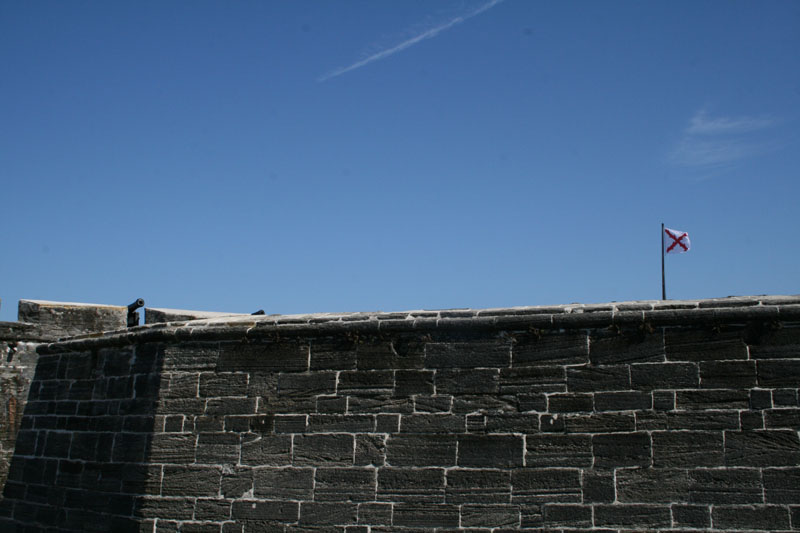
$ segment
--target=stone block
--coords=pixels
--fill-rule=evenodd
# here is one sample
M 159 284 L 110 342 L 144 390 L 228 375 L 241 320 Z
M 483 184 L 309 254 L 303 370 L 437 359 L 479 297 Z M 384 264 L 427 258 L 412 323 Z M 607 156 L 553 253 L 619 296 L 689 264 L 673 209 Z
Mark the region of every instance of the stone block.
M 761 505 L 757 506 L 713 506 L 712 511 L 712 518 L 714 527 L 726 530 L 763 530 L 770 531 L 787 530 L 790 526 L 789 509 L 783 506 Z
M 522 466 L 525 451 L 523 438 L 519 436 L 505 435 L 458 435 L 458 466 L 465 467 L 485 468 L 498 467 L 511 467 Z
M 423 365 L 424 349 L 422 344 L 413 344 L 398 342 L 397 347 L 393 341 L 367 340 L 356 345 L 356 365 L 358 369 L 368 370 L 387 369 L 392 370 L 421 368 Z
M 520 511 L 519 506 L 511 505 L 463 505 L 461 508 L 461 527 L 466 528 L 515 528 L 519 527 L 520 521 Z
M 399 434 L 389 436 L 386 446 L 386 462 L 392 466 L 416 466 L 420 467 L 433 466 L 450 467 L 456 465 L 456 437 L 451 435 L 405 435 Z
M 800 409 L 774 409 L 772 410 L 762 411 L 766 421 L 766 427 L 770 429 L 784 428 L 787 429 L 796 429 L 800 428 Z
M 193 499 L 181 497 L 142 496 L 137 498 L 134 512 L 134 516 L 144 518 L 157 518 L 163 520 L 187 520 L 192 518 L 194 510 Z
M 539 336 L 529 335 L 521 336 L 512 346 L 512 359 L 514 367 L 544 365 L 573 365 L 589 363 L 589 342 L 588 335 L 584 333 L 554 333 Z
M 298 371 L 305 371 L 309 369 L 309 346 L 292 341 L 286 341 L 274 342 L 266 341 L 264 342 L 224 342 L 220 344 L 219 358 L 217 364 L 217 370 L 224 372 L 262 372 L 279 371 L 283 372 Z
M 620 432 L 627 433 L 636 431 L 636 421 L 634 413 L 592 413 L 588 414 L 567 414 L 563 416 L 564 428 L 565 432 L 570 433 L 611 433 Z
M 794 326 L 774 330 L 764 331 L 757 338 L 752 340 L 749 347 L 751 357 L 757 359 L 775 359 L 784 358 L 793 359 L 797 358 L 800 353 L 800 328 Z
M 626 365 L 606 365 L 604 366 L 593 366 L 571 367 L 567 368 L 567 385 L 569 391 L 574 392 L 617 391 L 630 389 L 629 367 Z
M 698 505 L 688 505 L 676 504 L 671 506 L 673 526 L 677 528 L 696 529 L 708 529 L 711 524 L 711 520 L 710 507 Z
M 792 387 L 796 388 L 800 380 L 800 358 L 789 360 L 761 360 L 757 362 L 757 367 L 758 385 L 765 388 L 788 387 Z
M 382 466 L 385 462 L 385 435 L 358 434 L 355 437 L 356 442 L 355 447 L 355 452 L 354 464 L 358 466 Z
M 701 387 L 709 389 L 747 389 L 755 386 L 757 379 L 755 361 L 714 361 L 710 362 L 701 362 L 699 366 L 700 371 Z
M 458 395 L 469 394 L 494 394 L 498 392 L 500 371 L 497 369 L 490 369 L 445 369 L 437 370 L 435 374 L 435 379 L 436 391 L 440 394 Z
M 432 505 L 428 504 L 398 504 L 394 506 L 393 519 L 393 525 L 396 527 L 419 528 L 458 528 L 460 515 L 459 507 L 445 504 Z
M 206 402 L 204 414 L 214 416 L 237 415 L 251 415 L 256 414 L 256 398 L 209 398 Z
M 733 410 L 721 411 L 711 411 L 696 410 L 692 411 L 679 411 L 666 413 L 665 417 L 668 429 L 673 430 L 734 430 L 739 429 L 739 419 L 738 415 L 739 411 Z
M 285 466 L 289 465 L 292 451 L 292 437 L 284 435 L 261 435 L 252 440 L 244 439 L 241 448 L 241 461 L 243 465 L 259 466 L 264 465 Z
M 387 526 L 391 525 L 392 511 L 392 503 L 373 503 L 362 503 L 358 504 L 357 512 L 359 524 L 375 526 Z
M 372 395 L 381 394 L 391 394 L 394 388 L 394 372 L 387 370 L 376 370 L 374 371 L 343 371 L 339 373 L 337 389 L 338 394 Z
M 298 521 L 298 512 L 299 506 L 297 502 L 279 501 L 237 500 L 232 503 L 231 516 L 233 520 L 260 521 L 265 521 L 285 523 L 290 523 Z
M 349 340 L 319 339 L 315 339 L 311 341 L 310 350 L 310 366 L 311 370 L 352 370 L 356 368 L 356 346 L 354 342 Z
M 657 431 L 652 433 L 653 455 L 653 465 L 658 468 L 685 468 L 722 466 L 724 462 L 723 432 L 683 431 L 671 432 Z
M 526 455 L 525 464 L 530 467 L 556 467 L 560 466 L 569 467 L 588 467 L 593 465 L 592 443 L 590 435 L 537 434 L 526 436 Z
M 243 498 L 245 494 L 251 493 L 254 489 L 254 470 L 248 467 L 233 467 L 235 468 L 224 469 L 221 480 L 221 495 L 226 498 L 231 499 L 238 499 Z
M 359 502 L 374 501 L 376 492 L 376 470 L 372 468 L 326 468 L 318 467 L 315 474 L 314 495 L 314 501 Z
M 240 435 L 237 433 L 201 433 L 198 435 L 197 446 L 195 454 L 196 459 L 195 462 L 199 464 L 235 464 L 239 462 L 240 454 Z
M 378 414 L 376 417 L 376 431 L 379 433 L 398 433 L 399 431 L 400 419 L 401 415 L 397 414 Z
M 433 342 L 427 343 L 425 353 L 425 367 L 434 369 L 443 368 L 463 368 L 496 367 L 502 368 L 510 366 L 511 354 L 511 345 L 509 341 L 498 340 L 486 342 Z
M 341 525 L 356 524 L 357 520 L 357 506 L 355 503 L 343 502 L 327 503 L 309 502 L 301 502 L 299 524 L 311 526 Z
M 375 415 L 350 415 L 320 414 L 320 415 L 308 415 L 308 431 L 312 433 L 331 433 L 336 432 L 359 433 L 371 433 L 375 431 Z
M 649 363 L 647 364 L 634 364 L 630 366 L 632 388 L 642 390 L 665 389 L 678 389 L 697 388 L 699 384 L 699 369 L 695 363 Z
M 795 466 L 800 463 L 800 440 L 797 431 L 773 430 L 754 430 L 738 432 L 725 431 L 725 466 L 751 466 L 762 467 Z
M 773 402 L 775 407 L 798 407 L 800 403 L 798 403 L 798 389 L 791 388 L 789 389 L 777 389 L 773 391 Z
M 566 392 L 567 386 L 567 381 L 565 367 L 561 366 L 545 366 L 537 367 L 503 368 L 500 372 L 500 394 L 513 394 L 537 392 Z
M 414 503 L 444 503 L 445 489 L 445 470 L 440 468 L 380 468 L 377 474 L 377 499 L 382 501 Z
M 307 465 L 312 466 L 323 465 L 332 465 L 349 466 L 353 464 L 354 458 L 354 436 L 347 434 L 321 434 L 319 435 L 298 435 L 294 437 L 293 452 L 293 461 L 295 465 Z
M 615 482 L 613 472 L 603 471 L 584 470 L 582 474 L 582 485 L 583 501 L 586 503 L 612 503 L 616 499 Z
M 715 331 L 711 329 L 701 329 L 669 328 L 665 335 L 666 358 L 670 361 L 692 361 L 696 362 L 718 360 L 743 360 L 748 358 L 747 347 L 742 337 L 742 332 L 738 330 L 720 331 Z
M 246 396 L 248 388 L 248 374 L 244 372 L 221 372 L 217 373 L 202 373 L 199 377 L 199 397 L 215 397 Z
M 215 496 L 220 492 L 221 468 L 214 466 L 174 466 L 166 465 L 164 471 L 162 485 L 162 494 L 168 496 Z
M 455 504 L 462 504 L 478 502 L 485 503 L 509 503 L 511 496 L 511 484 L 510 471 L 495 469 L 448 469 L 446 473 L 447 478 L 445 492 L 446 503 Z
M 798 504 L 800 501 L 800 468 L 794 467 L 777 469 L 769 468 L 763 470 L 763 478 L 765 499 L 766 503 L 775 504 Z
M 316 412 L 322 414 L 344 414 L 347 410 L 347 397 L 343 396 L 327 396 L 323 395 L 316 398 Z
M 579 469 L 556 468 L 524 468 L 511 470 L 512 503 L 519 504 L 530 503 L 581 502 L 581 473 Z
M 653 406 L 652 394 L 639 391 L 622 391 L 620 392 L 598 392 L 594 394 L 594 407 L 596 411 L 615 411 L 642 410 L 651 409 Z
M 745 430 L 764 429 L 764 413 L 760 411 L 740 411 L 740 429 Z
M 521 412 L 543 412 L 547 410 L 547 397 L 545 393 L 534 393 L 528 394 L 522 393 L 517 395 L 516 395 L 518 402 L 518 410 Z
M 373 395 L 375 396 L 348 396 L 348 413 L 368 413 L 376 415 L 398 413 L 413 413 L 413 401 L 408 398 L 401 398 L 395 397 L 387 392 Z
M 484 430 L 489 433 L 526 433 L 531 434 L 539 432 L 539 416 L 535 414 L 504 414 L 474 415 L 481 417 L 482 423 L 479 423 L 474 431 Z M 469 423 L 469 415 L 468 416 L 468 425 Z
M 679 503 L 684 502 L 688 499 L 689 478 L 686 470 L 649 468 L 643 469 L 621 469 L 617 471 L 616 482 L 618 501 L 624 503 Z
M 589 354 L 591 363 L 596 365 L 625 364 L 665 360 L 664 336 L 660 331 L 652 334 L 644 334 L 638 331 L 625 332 L 618 334 L 612 332 L 606 333 L 595 333 L 590 337 Z
M 635 433 L 601 434 L 592 436 L 593 452 L 595 458 L 594 467 L 625 467 L 636 466 L 643 467 L 650 466 L 651 460 L 651 447 L 650 436 L 646 433 L 639 432 Z
M 230 519 L 231 507 L 231 500 L 210 499 L 198 498 L 195 503 L 194 519 L 201 521 L 215 521 L 220 522 Z M 213 526 L 218 528 L 219 526 L 215 524 L 204 524 L 207 526 Z
M 592 528 L 592 508 L 589 506 L 570 504 L 549 504 L 543 506 L 543 515 L 544 525 L 547 527 Z
M 736 469 L 697 469 L 689 471 L 690 484 L 689 489 L 689 502 L 697 504 L 710 504 L 714 505 L 763 503 L 763 492 L 759 470 L 754 469 Z
M 413 415 L 402 415 L 401 419 L 400 428 L 400 433 L 438 433 L 442 434 L 465 433 L 465 416 L 446 414 L 415 414 Z
M 434 372 L 429 370 L 397 370 L 395 373 L 395 395 L 400 396 L 410 396 L 419 394 L 424 395 L 432 395 L 434 392 Z
M 452 395 L 417 395 L 413 397 L 414 405 L 414 411 L 424 413 L 444 413 L 448 412 L 452 409 L 453 399 Z
M 667 528 L 671 527 L 671 512 L 669 506 L 647 505 L 597 505 L 594 509 L 595 527 L 601 527 L 644 530 Z
M 591 412 L 593 409 L 593 395 L 582 393 L 556 393 L 548 395 L 548 410 L 552 413 L 562 413 Z
M 281 434 L 302 433 L 307 430 L 308 415 L 298 414 L 283 414 L 277 415 L 273 418 L 273 425 L 275 433 Z
M 676 392 L 676 407 L 680 410 L 703 410 L 730 409 L 747 409 L 749 406 L 749 394 L 747 390 L 727 389 L 707 389 L 703 390 L 688 390 Z
M 278 394 L 282 396 L 295 397 L 304 397 L 335 394 L 336 389 L 336 372 L 323 372 L 291 373 L 281 372 L 278 377 Z

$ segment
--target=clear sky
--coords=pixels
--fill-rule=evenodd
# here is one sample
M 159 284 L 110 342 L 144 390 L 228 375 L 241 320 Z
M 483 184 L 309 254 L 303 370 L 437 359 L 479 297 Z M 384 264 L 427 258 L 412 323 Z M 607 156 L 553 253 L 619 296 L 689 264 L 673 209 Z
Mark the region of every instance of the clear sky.
M 660 224 L 691 233 L 692 251 L 666 258 L 668 298 L 800 293 L 800 1 L 702 1 L 560 2 L 464 0 L 156 2 L 23 1 L 0 2 L 0 245 L 0 320 L 15 320 L 18 298 L 122 304 L 144 297 L 148 306 L 243 312 L 283 313 L 536 305 L 660 298 Z

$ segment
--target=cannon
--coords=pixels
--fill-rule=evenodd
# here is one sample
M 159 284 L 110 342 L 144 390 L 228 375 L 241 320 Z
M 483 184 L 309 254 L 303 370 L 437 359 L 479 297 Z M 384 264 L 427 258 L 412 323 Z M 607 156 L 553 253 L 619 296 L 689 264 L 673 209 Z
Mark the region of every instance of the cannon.
M 139 315 L 136 311 L 144 306 L 145 302 L 142 298 L 139 298 L 127 306 L 128 311 L 127 314 L 127 327 L 134 327 L 139 325 Z

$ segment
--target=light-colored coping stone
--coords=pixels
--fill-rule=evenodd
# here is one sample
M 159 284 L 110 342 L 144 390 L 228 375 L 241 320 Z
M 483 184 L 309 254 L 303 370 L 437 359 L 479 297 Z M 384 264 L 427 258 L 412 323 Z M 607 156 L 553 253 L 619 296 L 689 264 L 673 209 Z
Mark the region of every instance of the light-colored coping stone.
M 152 308 L 146 307 L 144 310 L 145 324 L 152 324 L 172 322 L 183 322 L 192 320 L 218 318 L 233 316 L 250 316 L 239 313 L 230 313 L 206 311 L 186 310 L 180 309 Z

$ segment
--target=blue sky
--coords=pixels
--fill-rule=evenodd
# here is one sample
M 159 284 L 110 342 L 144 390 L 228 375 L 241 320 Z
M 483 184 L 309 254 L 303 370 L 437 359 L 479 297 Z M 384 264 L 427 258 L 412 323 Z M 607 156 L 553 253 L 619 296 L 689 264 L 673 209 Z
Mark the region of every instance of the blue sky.
M 539 2 L 516 0 L 225 2 L 8 2 L 0 2 L 0 167 L 1 193 L 0 320 L 14 320 L 19 298 L 125 304 L 141 296 L 149 306 L 244 312 L 286 313 L 534 305 L 660 298 L 660 223 L 691 233 L 692 251 L 666 258 L 668 297 L 685 298 L 800 292 L 797 207 L 800 194 L 800 2 Z

